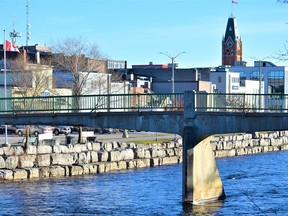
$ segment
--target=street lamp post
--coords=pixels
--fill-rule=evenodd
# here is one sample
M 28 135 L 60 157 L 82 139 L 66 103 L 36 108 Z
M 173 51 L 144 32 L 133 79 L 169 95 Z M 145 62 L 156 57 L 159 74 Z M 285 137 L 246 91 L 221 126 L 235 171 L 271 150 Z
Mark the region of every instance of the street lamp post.
M 175 91 L 174 83 L 175 85 L 174 80 L 174 63 L 176 58 L 181 54 L 185 53 L 187 52 L 182 51 L 184 52 L 181 52 L 174 56 L 169 55 L 167 52 L 161 52 L 159 53 L 167 56 L 167 57 L 171 59 L 172 63 L 172 73 L 171 77 L 172 87 L 172 92 L 174 95 Z
M 257 61 L 258 61 L 259 73 L 259 98 L 258 100 L 259 104 L 259 112 L 261 112 L 262 102 L 262 97 L 261 99 L 262 95 L 261 97 L 262 91 L 261 92 L 262 88 L 262 67 L 261 69 L 263 61 L 268 58 L 268 56 L 261 59 L 258 59 L 255 57 L 252 58 Z M 264 89 L 264 86 L 263 87 Z M 265 90 L 264 91 L 265 93 Z
M 180 55 L 187 52 L 183 51 L 174 56 L 172 56 L 166 52 L 161 52 L 159 53 L 167 56 L 167 57 L 171 59 L 172 63 L 172 73 L 171 77 L 172 87 L 172 92 L 174 95 L 175 91 L 174 83 L 175 85 L 174 80 L 174 62 L 176 58 Z M 177 140 L 177 134 L 175 134 L 175 140 Z

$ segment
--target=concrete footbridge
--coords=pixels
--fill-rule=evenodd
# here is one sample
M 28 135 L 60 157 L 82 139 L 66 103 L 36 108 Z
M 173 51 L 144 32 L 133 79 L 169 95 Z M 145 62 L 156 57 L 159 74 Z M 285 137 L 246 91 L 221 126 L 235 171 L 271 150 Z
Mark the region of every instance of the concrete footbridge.
M 183 94 L 130 94 L 63 96 L 0 98 L 0 125 L 63 125 L 97 127 L 107 127 L 138 130 L 180 134 L 183 138 L 183 203 L 197 204 L 202 202 L 213 201 L 225 198 L 225 194 L 209 140 L 209 136 L 214 134 L 278 130 L 288 129 L 288 96 L 275 94 L 264 95 L 256 94 L 219 94 L 199 93 L 188 91 Z

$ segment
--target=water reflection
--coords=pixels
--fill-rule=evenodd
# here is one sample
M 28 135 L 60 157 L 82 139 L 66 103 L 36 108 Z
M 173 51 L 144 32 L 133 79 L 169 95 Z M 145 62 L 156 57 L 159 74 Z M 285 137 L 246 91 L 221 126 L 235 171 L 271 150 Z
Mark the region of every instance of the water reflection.
M 223 201 L 216 201 L 218 202 L 204 203 L 206 204 L 197 205 L 187 204 L 183 205 L 183 207 L 182 216 L 202 216 L 217 215 L 220 209 L 223 204 Z

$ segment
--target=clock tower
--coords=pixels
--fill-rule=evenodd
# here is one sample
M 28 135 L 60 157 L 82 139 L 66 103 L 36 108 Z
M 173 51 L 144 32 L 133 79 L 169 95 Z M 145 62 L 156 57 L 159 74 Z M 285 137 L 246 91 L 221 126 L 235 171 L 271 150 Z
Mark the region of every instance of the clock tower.
M 238 32 L 238 29 L 235 17 L 231 16 L 228 20 L 225 35 L 223 38 L 222 43 L 222 65 L 227 65 L 234 66 L 236 61 L 237 62 L 242 62 L 242 42 Z

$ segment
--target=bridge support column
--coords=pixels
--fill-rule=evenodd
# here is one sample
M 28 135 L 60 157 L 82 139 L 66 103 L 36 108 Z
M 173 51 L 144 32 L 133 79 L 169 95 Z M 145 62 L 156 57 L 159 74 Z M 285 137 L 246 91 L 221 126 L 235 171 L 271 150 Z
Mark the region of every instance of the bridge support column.
M 183 169 L 182 173 L 183 177 L 183 204 L 196 204 L 224 199 L 226 198 L 221 179 L 217 168 L 216 163 L 210 141 L 209 137 L 204 139 L 198 143 L 197 137 L 195 133 L 195 128 L 192 126 L 185 126 L 183 134 Z

